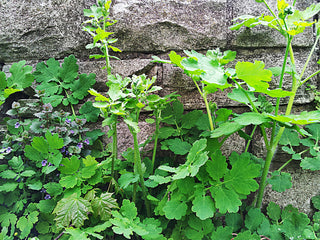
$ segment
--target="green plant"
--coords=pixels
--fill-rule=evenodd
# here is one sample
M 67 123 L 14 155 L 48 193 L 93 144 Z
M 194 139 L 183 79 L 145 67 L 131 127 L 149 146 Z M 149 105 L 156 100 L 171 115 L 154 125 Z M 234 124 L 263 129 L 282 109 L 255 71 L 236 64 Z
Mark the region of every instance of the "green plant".
M 234 19 L 238 22 L 231 27 L 232 30 L 240 29 L 242 26 L 253 27 L 260 24 L 276 29 L 284 36 L 287 41 L 287 46 L 282 67 L 276 66 L 270 69 L 265 69 L 264 63 L 260 61 L 250 62 L 238 62 L 234 70 L 230 69 L 224 70 L 223 65 L 235 59 L 235 53 L 228 51 L 221 53 L 217 50 L 213 51 L 208 51 L 206 55 L 201 54 L 194 51 L 185 51 L 186 57 L 182 57 L 173 52 L 169 53 L 170 61 L 166 61 L 156 58 L 155 61 L 173 64 L 183 69 L 186 74 L 191 77 L 204 100 L 205 101 L 211 129 L 211 138 L 227 137 L 248 125 L 260 126 L 267 151 L 263 173 L 260 181 L 260 185 L 255 204 L 257 208 L 261 206 L 264 190 L 266 186 L 270 165 L 285 129 L 293 129 L 304 135 L 304 132 L 297 125 L 305 125 L 314 123 L 319 121 L 320 111 L 303 112 L 299 115 L 292 115 L 291 113 L 295 97 L 298 89 L 314 76 L 320 72 L 318 71 L 304 78 L 304 73 L 313 54 L 318 41 L 320 37 L 318 28 L 320 24 L 316 23 L 317 35 L 316 40 L 307 60 L 299 75 L 296 71 L 296 67 L 292 45 L 292 39 L 298 34 L 303 32 L 306 27 L 312 26 L 315 22 L 306 21 L 313 17 L 320 9 L 320 4 L 314 4 L 303 11 L 295 9 L 283 0 L 278 1 L 278 13 L 277 17 L 264 0 L 256 2 L 264 3 L 270 11 L 272 16 L 261 15 L 261 17 L 245 16 Z M 206 93 L 212 93 L 220 89 L 223 90 L 227 88 L 231 88 L 234 90 L 227 96 L 233 100 L 242 103 L 250 107 L 251 112 L 241 114 L 220 125 L 215 130 L 206 98 Z M 274 111 L 267 109 L 262 105 L 261 98 L 257 99 L 254 94 L 255 92 L 276 99 L 276 105 Z M 280 98 L 289 97 L 286 110 L 284 115 L 279 114 Z M 285 74 L 292 78 L 291 92 L 283 89 L 283 81 Z M 270 89 L 269 83 L 273 77 L 280 76 L 277 89 Z M 271 137 L 267 136 L 266 128 L 271 128 Z M 274 176 L 279 174 L 276 172 L 270 181 L 275 180 Z M 234 83 L 234 85 L 230 84 L 227 79 Z M 257 127 L 253 127 L 255 132 Z M 289 7 L 292 11 L 288 11 Z
M 17 63 L 13 63 L 10 69 L 11 76 L 7 78 L 5 73 L 4 72 L 0 72 L 0 106 L 4 103 L 5 99 L 9 97 L 13 93 L 21 91 L 26 88 L 31 86 L 31 85 L 34 80 L 34 76 L 31 74 L 32 70 L 32 66 L 26 65 L 25 67 L 26 61 L 21 61 Z
M 77 60 L 72 55 L 64 59 L 62 64 L 53 58 L 38 64 L 35 72 L 23 62 L 12 65 L 10 79 L 0 72 L 0 104 L 13 92 L 24 90 L 35 79 L 37 103 L 23 105 L 16 101 L 7 113 L 13 119 L 5 118 L 6 132 L 1 142 L 0 159 L 0 239 L 61 239 L 123 239 L 168 240 L 185 239 L 239 240 L 256 239 L 272 240 L 293 239 L 318 239 L 320 235 L 320 197 L 315 195 L 311 200 L 316 211 L 311 219 L 290 205 L 282 209 L 271 201 L 263 212 L 259 209 L 266 184 L 271 184 L 274 191 L 282 192 L 291 187 L 291 174 L 282 171 L 292 160 L 298 160 L 303 169 L 320 170 L 319 159 L 320 111 L 304 112 L 299 115 L 292 115 L 293 100 L 298 88 L 318 73 L 302 78 L 315 47 L 311 51 L 309 58 L 299 76 L 295 69 L 294 54 L 291 44 L 293 37 L 315 23 L 306 21 L 320 10 L 320 4 L 312 5 L 304 11 L 297 11 L 284 0 L 278 0 L 278 16 L 271 11 L 272 16 L 240 17 L 232 28 L 251 27 L 260 24 L 274 28 L 286 37 L 287 45 L 283 66 L 266 69 L 263 62 L 238 62 L 233 69 L 226 66 L 236 58 L 236 52 L 231 51 L 209 50 L 206 55 L 193 51 L 185 51 L 186 57 L 180 56 L 174 52 L 169 53 L 170 61 L 154 58 L 158 62 L 174 64 L 182 69 L 193 81 L 206 106 L 205 113 L 201 110 L 186 111 L 175 93 L 161 97 L 156 93 L 162 88 L 155 86 L 156 78 L 150 78 L 145 75 L 126 77 L 111 74 L 109 50 L 120 51 L 111 45 L 117 39 L 108 39 L 112 32 L 106 32 L 107 27 L 117 22 L 109 17 L 111 1 L 100 0 L 84 13 L 90 20 L 84 22 L 84 30 L 92 34 L 93 42 L 87 48 L 99 48 L 103 54 L 92 57 L 105 59 L 108 77 L 106 95 L 102 94 L 91 88 L 95 82 L 95 75 L 78 74 Z M 249 107 L 251 111 L 238 115 L 229 109 L 220 108 L 214 103 L 208 101 L 208 95 L 228 88 L 232 89 L 227 97 Z M 248 142 L 243 153 L 231 153 L 228 157 L 223 155 L 221 147 L 230 136 L 237 133 Z M 121 120 L 126 124 L 132 136 L 133 146 L 122 153 L 123 160 L 118 155 L 117 127 Z M 249 144 L 260 127 L 267 150 L 265 161 L 249 153 Z M 112 137 L 112 146 L 105 149 L 98 138 L 104 134 L 99 130 L 90 130 L 85 123 L 97 121 L 100 114 L 104 119 L 102 125 L 109 127 L 108 137 Z M 266 176 L 276 148 L 280 148 L 291 157 L 282 167 Z M 148 124 L 155 124 L 155 133 L 144 143 L 139 143 L 138 138 L 142 121 L 141 112 L 149 116 L 144 120 Z M 84 103 L 77 114 L 75 105 L 81 102 L 88 93 L 95 97 L 95 101 Z M 279 110 L 280 98 L 289 98 L 285 115 L 281 115 Z M 292 88 L 289 92 L 283 88 L 284 76 L 292 78 Z M 149 157 L 145 154 L 144 147 L 153 140 L 153 146 Z M 252 206 L 247 198 L 258 190 L 258 195 Z M 37 107 L 33 118 L 25 119 L 24 114 Z M 253 124 L 253 131 L 249 134 L 244 132 L 243 127 Z M 278 88 L 273 88 L 268 84 L 272 80 L 279 80 Z M 157 148 L 159 141 L 165 153 L 158 155 Z M 264 0 L 256 0 L 271 9 Z M 270 128 L 271 135 L 266 134 Z M 319 37 L 317 32 L 316 45 Z

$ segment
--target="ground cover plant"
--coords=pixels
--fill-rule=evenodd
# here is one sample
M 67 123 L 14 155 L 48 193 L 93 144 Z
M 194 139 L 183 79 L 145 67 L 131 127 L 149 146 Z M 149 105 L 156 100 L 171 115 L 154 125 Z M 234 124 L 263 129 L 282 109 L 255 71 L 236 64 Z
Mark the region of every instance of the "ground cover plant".
M 274 191 L 282 192 L 292 187 L 291 175 L 283 170 L 291 161 L 300 161 L 301 169 L 320 170 L 319 156 L 320 114 L 318 110 L 292 115 L 294 100 L 298 90 L 320 71 L 304 76 L 305 71 L 314 52 L 320 36 L 320 25 L 311 18 L 320 11 L 320 4 L 314 4 L 303 10 L 296 10 L 294 0 L 291 5 L 284 0 L 277 0 L 277 12 L 273 12 L 265 0 L 255 0 L 268 8 L 271 15 L 251 16 L 246 15 L 235 19 L 231 30 L 260 25 L 274 29 L 281 33 L 287 42 L 282 65 L 266 69 L 263 62 L 237 62 L 232 69 L 230 63 L 236 60 L 236 51 L 209 50 L 205 55 L 192 50 L 181 55 L 171 51 L 168 61 L 155 57 L 153 61 L 174 65 L 182 69 L 194 83 L 206 106 L 206 111 L 196 110 L 186 112 L 176 93 L 159 97 L 160 86 L 155 86 L 156 78 L 143 75 L 128 77 L 113 75 L 110 60 L 109 50 L 116 52 L 121 50 L 111 45 L 117 41 L 107 29 L 117 22 L 110 17 L 111 0 L 98 0 L 96 5 L 83 11 L 87 19 L 83 24 L 83 30 L 91 34 L 93 42 L 86 47 L 99 50 L 102 54 L 93 54 L 91 58 L 104 59 L 106 72 L 108 77 L 106 94 L 93 89 L 96 80 L 94 74 L 79 74 L 77 60 L 73 55 L 66 57 L 62 63 L 52 58 L 37 65 L 35 71 L 23 61 L 12 65 L 9 77 L 0 71 L 0 105 L 14 92 L 22 91 L 34 82 L 36 102 L 24 106 L 15 101 L 2 122 L 6 125 L 6 132 L 1 140 L 0 165 L 0 239 L 138 239 L 155 240 L 170 239 L 174 240 L 187 239 L 239 240 L 258 239 L 320 239 L 320 196 L 315 196 L 311 199 L 315 212 L 311 218 L 291 205 L 281 208 L 271 201 L 261 210 L 264 191 L 267 184 L 271 184 Z M 316 40 L 302 71 L 298 73 L 291 41 L 306 28 L 315 26 Z M 208 101 L 208 95 L 228 88 L 232 90 L 228 97 L 249 107 L 250 111 L 242 114 L 237 114 Z M 237 133 L 247 144 L 243 152 L 225 156 L 220 149 L 226 140 Z M 131 134 L 133 146 L 119 154 L 117 125 L 122 121 L 126 124 Z M 258 158 L 248 151 L 254 134 L 259 131 L 262 135 L 267 151 L 265 158 Z M 138 141 L 142 112 L 150 114 L 144 121 L 148 124 L 155 124 L 155 133 L 144 143 Z M 270 172 L 270 165 L 278 147 L 292 157 L 276 171 Z M 105 132 L 88 128 L 87 122 L 96 122 L 100 119 L 109 130 Z M 291 79 L 291 89 L 284 89 L 283 84 L 284 78 Z M 149 154 L 143 150 L 147 143 L 154 146 Z M 280 102 L 286 102 L 285 113 L 280 113 Z M 253 125 L 252 133 L 246 134 L 243 128 Z M 112 139 L 110 144 L 102 143 L 102 136 Z M 24 113 L 32 111 L 34 117 L 26 118 Z M 85 100 L 88 95 L 94 96 L 93 102 Z M 255 197 L 253 201 L 246 200 L 250 194 Z

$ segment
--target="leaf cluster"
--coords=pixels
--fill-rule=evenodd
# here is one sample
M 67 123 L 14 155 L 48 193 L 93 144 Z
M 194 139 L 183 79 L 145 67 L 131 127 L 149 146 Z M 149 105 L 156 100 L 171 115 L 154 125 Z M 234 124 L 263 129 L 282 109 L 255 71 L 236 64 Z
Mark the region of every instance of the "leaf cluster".
M 79 67 L 76 59 L 73 55 L 69 55 L 71 56 L 65 58 L 61 66 L 59 61 L 55 60 L 54 58 L 50 58 L 46 63 L 44 62 L 37 64 L 34 74 L 36 80 L 39 84 L 36 89 L 45 93 L 42 99 L 44 103 L 50 103 L 54 108 L 62 103 L 65 106 L 78 104 L 80 99 L 81 100 L 88 94 L 88 90 L 95 84 L 95 74 L 92 73 L 88 75 L 86 74 L 78 74 Z
M 83 22 L 83 31 L 87 32 L 91 35 L 93 39 L 93 43 L 86 46 L 87 49 L 99 48 L 103 54 L 98 54 L 90 55 L 90 58 L 100 59 L 101 58 L 112 58 L 119 59 L 115 57 L 108 54 L 108 48 L 115 52 L 121 52 L 121 50 L 109 44 L 117 43 L 117 39 L 108 37 L 115 33 L 106 31 L 107 28 L 115 24 L 118 20 L 113 20 L 110 16 L 110 8 L 112 1 L 110 0 L 99 0 L 96 5 L 92 5 L 90 9 L 84 9 L 84 16 L 89 18 L 91 18 Z
M 11 74 L 11 76 L 7 78 L 5 73 L 0 71 L 0 106 L 4 103 L 5 99 L 9 97 L 13 93 L 21 91 L 26 88 L 31 86 L 34 80 L 34 77 L 32 73 L 31 73 L 33 69 L 32 66 L 26 65 L 26 61 L 24 60 L 17 63 L 13 63 L 9 70 Z

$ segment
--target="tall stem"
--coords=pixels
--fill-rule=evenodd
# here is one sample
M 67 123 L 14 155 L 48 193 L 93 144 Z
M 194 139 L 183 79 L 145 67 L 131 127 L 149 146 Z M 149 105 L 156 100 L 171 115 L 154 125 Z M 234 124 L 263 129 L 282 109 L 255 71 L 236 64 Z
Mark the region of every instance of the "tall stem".
M 147 198 L 148 193 L 144 182 L 143 172 L 142 167 L 140 154 L 139 150 L 139 146 L 138 142 L 137 135 L 136 131 L 132 129 L 132 133 L 134 142 L 134 160 L 135 170 L 139 175 L 140 183 L 142 190 L 142 192 L 145 203 L 147 214 L 148 217 L 152 216 L 151 215 L 150 203 L 149 202 Z
M 267 184 L 266 180 L 268 175 L 270 166 L 272 161 L 273 156 L 276 150 L 276 146 L 273 145 L 267 152 L 267 158 L 266 156 L 265 164 L 260 182 L 260 184 L 257 197 L 256 198 L 254 203 L 255 205 L 255 207 L 259 208 L 261 207 L 264 191 Z
M 210 130 L 213 131 L 214 129 L 213 121 L 212 116 L 212 115 L 209 104 L 207 100 L 207 94 L 205 93 L 202 95 L 205 103 L 206 108 L 209 121 L 210 126 Z
M 260 185 L 256 199 L 255 206 L 260 209 L 262 202 L 262 200 L 265 188 L 267 184 L 267 177 L 273 157 L 277 148 L 278 144 L 285 129 L 285 127 L 281 127 L 278 132 L 274 139 L 270 142 L 270 148 L 268 148 L 264 167 L 262 176 L 260 181 Z M 290 96 L 285 115 L 289 115 L 291 112 L 293 105 L 298 86 L 297 78 L 293 75 L 292 86 L 292 90 L 293 94 L 294 95 Z M 292 45 L 290 44 L 289 48 L 291 63 L 292 61 L 293 66 L 295 66 L 294 54 L 293 53 Z
M 104 49 L 105 47 L 104 51 L 106 64 L 107 72 L 107 74 L 110 75 L 111 73 L 111 69 L 109 56 L 108 49 L 108 44 L 105 40 L 104 45 Z M 106 31 L 106 17 L 104 17 L 103 27 L 103 31 Z
M 154 145 L 152 159 L 152 173 L 154 172 L 155 158 L 156 158 L 157 146 L 159 134 L 159 128 L 160 122 L 159 109 L 156 109 L 155 112 L 156 121 L 155 119 L 156 126 L 155 133 Z
M 112 160 L 111 173 L 111 177 L 114 178 L 115 178 L 114 168 L 116 159 L 118 158 L 117 139 L 117 117 L 114 122 L 112 124 L 113 135 L 112 138 Z
M 207 100 L 207 94 L 202 92 L 197 82 L 193 79 L 194 82 L 197 88 L 197 89 L 201 96 L 204 100 L 207 112 L 210 128 L 211 132 L 212 131 L 214 130 L 214 126 L 212 118 L 212 116 L 209 104 Z

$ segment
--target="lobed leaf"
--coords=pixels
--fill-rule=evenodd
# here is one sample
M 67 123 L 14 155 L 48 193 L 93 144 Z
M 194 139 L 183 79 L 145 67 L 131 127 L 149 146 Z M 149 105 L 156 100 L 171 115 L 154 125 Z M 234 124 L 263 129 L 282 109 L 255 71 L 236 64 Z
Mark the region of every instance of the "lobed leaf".
M 82 226 L 83 225 L 85 220 L 88 219 L 88 213 L 93 211 L 90 205 L 90 202 L 82 198 L 77 196 L 77 192 L 68 197 L 61 199 L 57 204 L 53 212 L 56 216 L 55 219 L 57 223 L 57 224 L 61 224 L 62 226 L 67 227 L 71 224 L 78 228 Z
M 195 198 L 192 202 L 193 206 L 192 207 L 192 211 L 196 213 L 197 217 L 198 217 L 202 220 L 208 219 L 213 217 L 216 211 L 214 203 L 210 196 L 203 196 L 199 195 L 195 197 Z
M 13 63 L 9 71 L 11 72 L 11 76 L 7 79 L 7 85 L 11 87 L 14 87 L 19 89 L 23 89 L 28 87 L 32 84 L 34 80 L 34 75 L 30 72 L 32 72 L 32 67 L 27 65 L 25 67 L 26 61 L 21 61 L 17 63 Z
M 274 190 L 278 192 L 283 192 L 286 190 L 291 188 L 292 186 L 292 180 L 291 175 L 290 173 L 275 171 L 271 173 L 271 178 L 268 179 L 267 182 L 272 185 L 272 190 Z
M 116 199 L 112 198 L 112 194 L 114 193 L 102 193 L 100 197 L 95 197 L 92 201 L 91 205 L 92 205 L 93 214 L 96 216 L 100 216 L 101 220 L 104 221 L 108 220 L 111 216 L 112 212 L 112 209 L 117 208 L 118 208 L 118 203 L 117 205 Z
M 310 112 L 305 111 L 298 115 L 280 115 L 276 116 L 269 114 L 267 114 L 267 116 L 277 121 L 285 123 L 288 123 L 300 125 L 305 125 L 313 123 L 316 123 L 320 121 L 320 111 L 308 111 Z
M 211 188 L 210 186 L 210 191 L 215 201 L 215 206 L 223 215 L 227 212 L 237 212 L 242 203 L 238 195 L 234 190 L 225 188 L 221 186 L 212 186 Z

